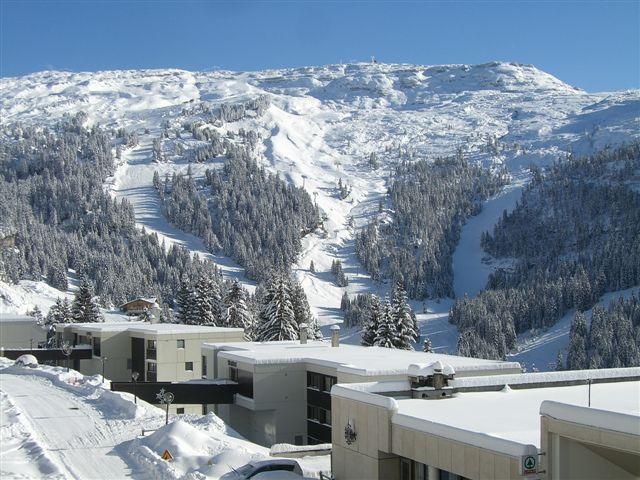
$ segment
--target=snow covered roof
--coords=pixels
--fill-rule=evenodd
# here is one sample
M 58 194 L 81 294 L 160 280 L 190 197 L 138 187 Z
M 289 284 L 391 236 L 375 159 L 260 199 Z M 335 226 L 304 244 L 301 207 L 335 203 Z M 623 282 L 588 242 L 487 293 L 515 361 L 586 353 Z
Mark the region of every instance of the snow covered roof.
M 585 406 L 573 405 L 550 400 L 546 400 L 541 403 L 540 413 L 556 419 L 603 429 L 612 430 L 636 436 L 640 435 L 640 406 L 637 404 L 634 412 L 617 411 L 607 410 Z
M 218 356 L 228 359 L 250 364 L 255 364 L 308 363 L 336 368 L 338 372 L 351 373 L 364 376 L 381 375 L 396 375 L 407 374 L 410 364 L 433 364 L 436 360 L 448 365 L 459 373 L 468 372 L 507 371 L 511 372 L 520 370 L 520 364 L 513 362 L 505 362 L 423 352 L 344 344 L 333 348 L 329 342 L 311 341 L 303 345 L 297 341 L 283 341 L 281 342 L 250 342 L 218 344 L 204 344 L 202 348 L 210 348 L 223 350 Z
M 0 323 L 9 323 L 22 322 L 35 323 L 36 321 L 35 317 L 25 315 L 7 314 L 0 314 Z
M 506 385 L 524 385 L 528 384 L 533 385 L 543 383 L 555 383 L 604 379 L 627 378 L 635 378 L 640 380 L 640 367 L 633 367 L 631 368 L 617 368 L 603 369 L 581 370 L 558 371 L 552 372 L 538 372 L 504 375 L 493 375 L 489 376 L 456 378 L 449 381 L 448 386 L 457 389 L 487 387 L 495 386 L 500 387 Z
M 392 418 L 392 424 L 432 434 L 514 456 L 518 456 L 531 452 L 531 445 L 540 448 L 540 413 L 543 402 L 550 400 L 567 404 L 586 407 L 588 399 L 588 385 L 513 390 L 507 387 L 497 392 L 476 392 L 460 393 L 454 397 L 443 400 L 396 399 L 397 409 Z M 591 408 L 583 412 L 588 418 L 602 411 L 614 412 L 638 419 L 640 400 L 640 381 L 595 384 L 591 386 Z M 550 404 L 545 404 L 545 409 L 552 411 Z M 480 416 L 469 412 L 482 412 Z
M 77 323 L 63 324 L 62 327 L 66 328 L 68 327 L 91 332 L 110 333 L 114 333 L 126 331 L 138 333 L 167 334 L 203 334 L 226 333 L 240 333 L 244 330 L 240 328 L 214 327 L 210 326 L 163 323 L 129 322 L 115 323 L 106 322 L 102 323 Z

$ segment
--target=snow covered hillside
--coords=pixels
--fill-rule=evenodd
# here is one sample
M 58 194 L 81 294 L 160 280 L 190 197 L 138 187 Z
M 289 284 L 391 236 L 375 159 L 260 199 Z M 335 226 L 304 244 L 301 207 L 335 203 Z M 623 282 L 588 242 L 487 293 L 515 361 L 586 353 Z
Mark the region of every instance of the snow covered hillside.
M 174 136 L 173 131 L 186 122 L 201 121 L 201 127 L 229 137 L 243 129 L 255 131 L 261 137 L 255 151 L 260 164 L 291 184 L 305 188 L 325 215 L 324 230 L 306 235 L 295 271 L 321 324 L 327 325 L 341 320 L 340 301 L 345 289 L 337 286 L 329 271 L 332 262 L 339 258 L 350 281 L 346 290 L 351 294 L 364 291 L 385 292 L 389 286 L 375 284 L 360 265 L 354 251 L 354 236 L 384 201 L 390 172 L 398 161 L 465 153 L 468 158 L 488 166 L 505 165 L 515 180 L 503 192 L 486 202 L 486 209 L 467 223 L 453 259 L 455 293 L 474 295 L 481 290 L 494 265 L 479 246 L 479 235 L 492 227 L 504 209 L 512 209 L 528 176 L 522 171 L 532 163 L 544 166 L 568 152 L 585 153 L 639 137 L 640 91 L 590 93 L 574 88 L 530 65 L 496 62 L 487 64 L 429 66 L 367 63 L 248 72 L 190 72 L 177 70 L 109 71 L 93 73 L 46 72 L 0 80 L 0 123 L 48 123 L 83 110 L 87 115 L 86 122 L 138 132 L 139 146 L 122 151 L 120 168 L 105 186 L 115 196 L 131 200 L 139 226 L 157 233 L 167 244 L 178 243 L 217 262 L 228 276 L 244 278 L 242 268 L 230 259 L 207 254 L 202 241 L 173 227 L 162 215 L 157 195 L 152 185 L 154 170 L 163 175 L 187 170 L 185 159 L 203 143 L 187 135 Z M 458 332 L 446 322 L 447 299 L 440 302 L 415 303 L 422 331 L 433 335 L 433 347 L 453 351 Z M 219 122 L 210 113 L 223 104 L 234 105 L 265 96 L 270 102 L 265 112 L 248 111 L 233 121 Z M 166 131 L 169 135 L 161 140 L 164 161 L 155 164 L 152 142 Z M 192 167 L 196 177 L 217 163 L 216 158 Z M 338 194 L 338 181 L 349 187 L 347 196 Z M 377 156 L 379 168 L 371 168 L 370 154 Z M 308 271 L 313 260 L 316 273 Z

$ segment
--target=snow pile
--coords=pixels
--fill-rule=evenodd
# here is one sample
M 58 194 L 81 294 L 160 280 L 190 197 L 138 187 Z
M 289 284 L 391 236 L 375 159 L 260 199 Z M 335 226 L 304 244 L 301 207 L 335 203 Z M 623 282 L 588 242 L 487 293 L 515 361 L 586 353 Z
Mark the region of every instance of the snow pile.
M 128 452 L 132 459 L 153 472 L 157 478 L 178 479 L 186 478 L 191 479 L 218 478 L 251 461 L 268 458 L 268 450 L 264 448 L 241 439 L 228 436 L 214 428 L 204 431 L 186 422 L 178 420 L 160 428 L 147 437 L 134 439 L 130 444 Z M 166 449 L 174 459 L 167 461 L 160 458 Z M 210 415 L 204 418 L 213 419 L 215 415 Z
M 32 368 L 36 368 L 38 365 L 38 361 L 36 357 L 30 354 L 24 354 L 17 358 L 15 362 L 15 366 L 20 366 Z
M 101 375 L 86 376 L 72 369 L 68 371 L 63 367 L 41 365 L 36 368 L 26 369 L 17 365 L 5 358 L 0 357 L 0 368 L 4 367 L 3 373 L 18 375 L 32 375 L 48 379 L 56 386 L 68 391 L 88 401 L 110 418 L 119 419 L 139 419 L 151 416 L 161 416 L 161 411 L 149 404 L 140 400 L 137 404 L 133 403 L 133 394 L 121 392 L 114 392 L 110 390 L 110 383 L 107 379 L 103 384 Z
M 408 366 L 407 372 L 409 376 L 413 376 L 422 377 L 432 376 L 436 371 L 444 374 L 445 375 L 455 375 L 455 370 L 452 366 L 448 364 L 444 364 L 439 360 L 429 364 L 419 363 L 421 364 L 412 364 Z
M 286 443 L 279 443 L 271 446 L 269 452 L 270 450 L 270 455 L 274 456 L 283 455 L 289 453 L 312 452 L 332 449 L 332 444 L 330 443 L 309 445 L 294 445 Z

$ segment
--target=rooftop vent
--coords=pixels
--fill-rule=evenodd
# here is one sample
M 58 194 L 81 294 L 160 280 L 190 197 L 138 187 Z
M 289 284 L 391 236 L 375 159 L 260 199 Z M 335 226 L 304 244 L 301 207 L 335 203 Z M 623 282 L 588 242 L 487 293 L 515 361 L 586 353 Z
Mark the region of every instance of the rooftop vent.
M 300 332 L 300 344 L 306 344 L 307 342 L 308 335 L 307 330 L 307 324 L 303 323 L 302 322 L 299 326 Z
M 409 366 L 408 371 L 410 381 L 413 394 L 413 398 L 426 398 L 430 399 L 451 397 L 453 393 L 452 389 L 448 388 L 449 381 L 454 378 L 455 373 L 454 368 L 449 365 L 443 365 L 439 360 L 431 364 L 413 364 Z

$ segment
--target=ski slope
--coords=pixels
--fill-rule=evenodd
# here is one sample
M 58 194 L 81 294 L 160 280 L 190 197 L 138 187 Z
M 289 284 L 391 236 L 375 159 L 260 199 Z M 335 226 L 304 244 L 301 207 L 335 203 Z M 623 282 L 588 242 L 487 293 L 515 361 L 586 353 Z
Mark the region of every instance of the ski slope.
M 306 235 L 294 273 L 302 284 L 321 326 L 341 322 L 340 299 L 345 291 L 352 295 L 364 291 L 386 294 L 389 285 L 373 283 L 355 257 L 354 238 L 358 229 L 378 214 L 378 202 L 385 204 L 390 172 L 398 162 L 462 153 L 471 160 L 489 166 L 506 166 L 514 182 L 485 204 L 483 212 L 467 221 L 453 259 L 455 294 L 475 296 L 485 285 L 488 275 L 499 264 L 485 255 L 478 242 L 483 231 L 490 230 L 504 210 L 512 209 L 526 183 L 529 164 L 546 165 L 571 152 L 582 154 L 639 138 L 640 91 L 590 93 L 573 87 L 533 66 L 506 61 L 477 65 L 342 64 L 249 72 L 216 71 L 194 72 L 173 69 L 90 72 L 42 72 L 21 77 L 0 79 L 0 123 L 49 123 L 84 110 L 87 114 L 86 125 L 97 124 L 139 132 L 140 145 L 124 152 L 121 164 L 106 186 L 118 198 L 125 198 L 132 203 L 139 227 L 157 234 L 166 246 L 177 243 L 218 264 L 228 278 L 237 276 L 251 289 L 241 267 L 228 258 L 208 253 L 200 240 L 173 227 L 164 218 L 151 180 L 156 169 L 162 175 L 185 171 L 189 163 L 170 154 L 172 146 L 180 142 L 188 154 L 199 144 L 188 134 L 164 140 L 168 160 L 158 164 L 152 162 L 151 143 L 168 124 L 170 132 L 187 122 L 197 121 L 224 136 L 242 129 L 254 130 L 261 138 L 254 155 L 260 164 L 289 183 L 304 188 L 325 215 L 324 230 Z M 441 350 L 454 350 L 458 332 L 446 321 L 449 299 L 429 301 L 425 312 L 418 316 L 423 333 L 429 334 Z M 234 122 L 217 122 L 210 113 L 223 103 L 234 104 L 266 95 L 271 103 L 262 116 L 248 115 Z M 340 259 L 351 284 L 339 289 L 328 269 L 334 259 Z M 337 184 L 340 179 L 352 191 L 346 199 L 338 197 Z M 376 170 L 367 163 L 370 153 L 377 153 L 380 165 Z M 191 165 L 196 177 L 213 163 Z M 357 334 L 344 331 L 345 341 L 356 341 Z M 309 262 L 314 261 L 316 273 L 309 272 Z M 416 302 L 416 312 L 422 312 L 422 303 Z

